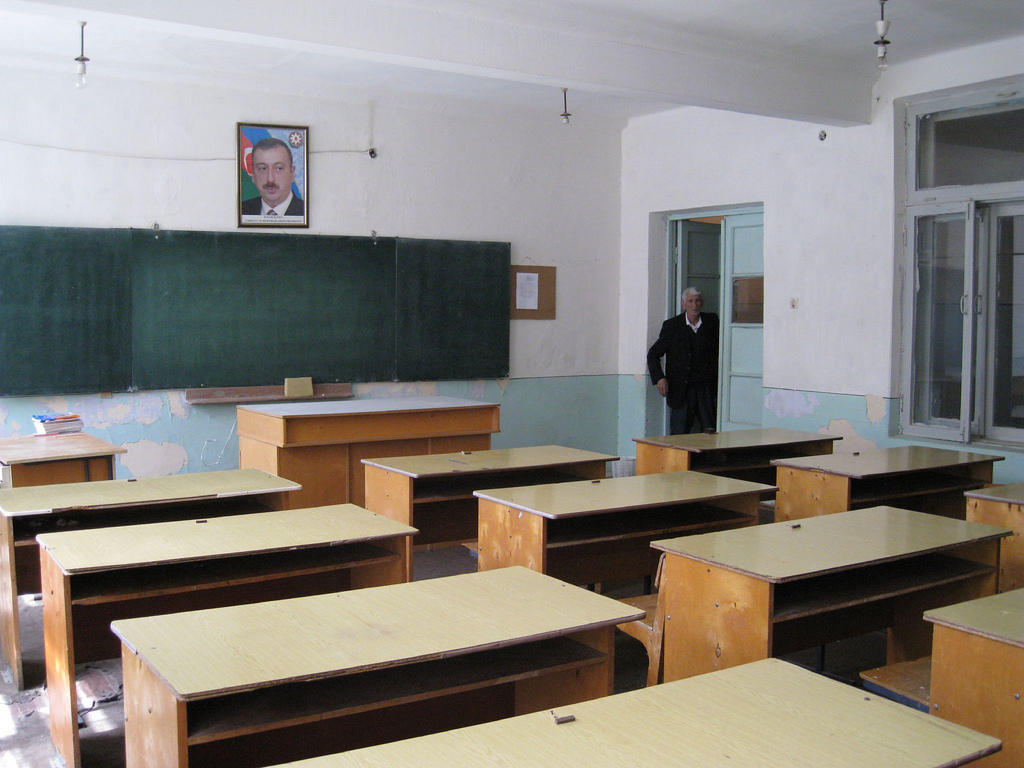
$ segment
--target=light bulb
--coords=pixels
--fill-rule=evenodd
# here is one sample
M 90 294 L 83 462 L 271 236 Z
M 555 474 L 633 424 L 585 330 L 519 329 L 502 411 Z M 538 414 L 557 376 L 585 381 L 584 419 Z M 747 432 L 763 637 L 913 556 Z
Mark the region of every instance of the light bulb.
M 77 68 L 76 83 L 76 88 L 85 88 L 87 83 L 86 74 L 86 62 L 80 61 Z

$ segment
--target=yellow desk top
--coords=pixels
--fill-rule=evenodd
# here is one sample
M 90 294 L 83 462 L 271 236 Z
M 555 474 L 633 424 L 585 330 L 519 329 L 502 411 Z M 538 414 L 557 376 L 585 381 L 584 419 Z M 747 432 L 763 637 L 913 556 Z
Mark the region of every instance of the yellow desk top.
M 925 619 L 934 623 L 966 632 L 991 638 L 1012 645 L 1024 647 L 1024 589 L 1018 589 L 928 611 L 924 615 Z
M 318 679 L 454 656 L 564 635 L 575 631 L 608 626 L 642 617 L 643 613 L 619 602 L 519 566 L 496 570 L 323 595 L 151 617 L 114 621 L 111 629 L 183 700 L 206 698 L 224 693 L 269 686 L 280 682 Z
M 633 438 L 634 442 L 669 448 L 674 448 L 696 453 L 708 451 L 772 447 L 816 442 L 841 440 L 841 437 L 824 434 L 802 432 L 778 428 L 763 428 L 761 429 L 738 430 L 709 434 L 700 433 Z
M 307 548 L 320 545 L 364 542 L 415 534 L 415 529 L 351 504 L 177 521 L 40 534 L 36 539 L 66 574 L 72 574 L 133 567 Z
M 1024 482 L 1015 484 L 994 486 L 965 492 L 965 496 L 978 499 L 1015 504 L 1020 504 L 1024 503 Z
M 300 417 L 311 417 L 352 414 L 432 410 L 440 409 L 498 407 L 495 403 L 443 396 L 407 397 L 354 399 L 330 401 L 309 401 L 255 405 L 238 405 L 238 410 L 250 411 L 268 416 L 283 418 Z
M 459 473 L 481 473 L 542 468 L 556 468 L 561 465 L 598 461 L 614 461 L 620 457 L 554 445 L 543 446 L 461 452 L 412 456 L 363 459 L 361 463 L 416 478 L 448 475 Z
M 772 486 L 690 471 L 675 472 L 598 480 L 586 480 L 521 487 L 479 490 L 474 492 L 476 497 L 515 508 L 550 519 L 599 514 L 622 510 L 655 507 L 689 502 L 712 501 L 717 498 L 765 494 L 777 490 Z
M 824 473 L 846 476 L 857 479 L 875 476 L 898 474 L 1004 460 L 1002 456 L 918 446 L 903 446 L 893 448 L 856 452 L 772 460 L 773 465 L 820 471 Z
M 70 510 L 114 508 L 263 494 L 299 490 L 301 485 L 258 469 L 239 469 L 142 478 L 73 483 L 15 488 L 0 490 L 0 514 L 7 516 L 46 514 Z
M 947 768 L 996 751 L 999 740 L 826 678 L 777 659 L 768 659 L 712 673 L 559 708 L 553 714 L 574 716 L 575 720 L 558 725 L 549 710 L 479 725 L 288 764 L 294 768 L 393 768 L 400 765 L 427 768 L 767 768 Z
M 776 583 L 788 581 L 939 551 L 970 542 L 999 538 L 1012 534 L 1011 529 L 956 520 L 934 515 L 885 506 L 880 506 L 802 519 L 797 522 L 781 522 L 765 525 L 682 537 L 651 542 L 654 548 Z
M 44 436 L 28 435 L 0 439 L 0 463 L 8 465 L 114 455 L 126 453 L 126 449 L 85 433 L 63 435 L 48 435 Z

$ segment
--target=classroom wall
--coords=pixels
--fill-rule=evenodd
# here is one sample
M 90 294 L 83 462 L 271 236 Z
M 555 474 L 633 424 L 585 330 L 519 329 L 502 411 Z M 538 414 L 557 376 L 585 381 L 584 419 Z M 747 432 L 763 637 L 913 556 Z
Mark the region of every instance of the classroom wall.
M 624 381 L 619 413 L 632 414 L 620 423 L 620 451 L 629 432 L 657 431 L 661 404 L 651 399 L 649 382 L 643 380 L 645 350 L 655 340 L 660 322 L 669 313 L 664 296 L 665 249 L 654 242 L 664 226 L 656 212 L 716 208 L 748 202 L 764 206 L 765 315 L 763 424 L 844 434 L 846 449 L 906 443 L 898 436 L 901 327 L 899 293 L 902 287 L 894 223 L 894 98 L 1021 74 L 1024 70 L 1019 54 L 1024 37 L 1016 38 L 889 68 L 875 87 L 871 124 L 844 128 L 690 107 L 632 119 L 623 132 L 621 301 L 619 365 Z M 984 451 L 1006 453 L 1008 460 L 997 465 L 997 480 L 1024 480 L 1023 456 L 1000 449 L 980 447 Z M 790 298 L 798 298 L 798 309 L 790 309 Z
M 91 67 L 89 87 L 76 91 L 71 68 L 53 70 L 0 60 L 0 142 L 7 183 L 0 185 L 0 225 L 160 228 L 235 231 L 235 123 L 241 121 L 310 126 L 310 227 L 307 234 L 380 235 L 512 242 L 512 263 L 557 266 L 557 320 L 512 322 L 510 379 L 500 381 L 372 383 L 356 386 L 356 395 L 446 394 L 502 402 L 502 433 L 494 438 L 495 447 L 554 442 L 612 452 L 616 447 L 620 144 L 621 122 L 579 114 L 568 127 L 559 121 L 560 92 L 534 111 L 496 107 L 487 103 L 345 92 L 329 99 L 244 82 L 232 89 L 200 82 L 144 81 L 104 75 L 102 66 Z M 0 435 L 32 432 L 30 414 L 47 410 L 80 410 L 88 431 L 129 448 L 119 465 L 118 477 L 237 466 L 234 409 L 229 406 L 187 406 L 181 390 L 41 398 L 0 398 Z M 362 150 L 372 146 L 379 152 L 373 161 Z

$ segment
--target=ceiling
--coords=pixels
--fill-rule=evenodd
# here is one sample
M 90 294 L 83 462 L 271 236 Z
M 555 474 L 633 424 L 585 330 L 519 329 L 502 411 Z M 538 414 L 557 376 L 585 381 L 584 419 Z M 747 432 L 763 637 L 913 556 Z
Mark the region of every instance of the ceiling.
M 869 119 L 871 88 L 879 76 L 872 44 L 879 7 L 877 0 L 290 0 L 286 4 L 257 0 L 0 0 L 0 61 L 72 71 L 79 46 L 78 20 L 87 20 L 86 45 L 91 77 L 136 77 L 266 88 L 328 97 L 339 92 L 479 100 L 515 108 L 561 110 L 561 87 L 569 87 L 570 110 L 577 121 L 592 116 L 625 118 L 691 104 L 839 124 L 855 124 Z M 1024 0 L 888 0 L 892 66 L 942 52 L 1024 34 Z

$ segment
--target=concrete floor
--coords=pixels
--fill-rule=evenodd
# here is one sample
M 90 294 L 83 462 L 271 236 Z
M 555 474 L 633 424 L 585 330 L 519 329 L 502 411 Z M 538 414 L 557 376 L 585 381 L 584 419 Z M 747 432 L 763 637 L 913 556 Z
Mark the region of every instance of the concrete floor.
M 48 707 L 44 684 L 42 629 L 42 604 L 37 595 L 21 597 L 22 636 L 27 690 L 18 692 L 8 680 L 0 681 L 0 768 L 56 768 L 62 764 L 50 742 L 48 728 Z M 85 726 L 80 729 L 84 768 L 121 768 L 125 766 L 120 659 L 79 666 L 77 673 L 79 702 Z M 858 670 L 885 664 L 885 638 L 883 632 L 829 645 L 825 655 L 825 670 L 830 676 L 856 683 Z M 615 670 L 615 691 L 620 692 L 642 687 L 646 681 L 647 656 L 641 643 L 617 631 Z M 414 579 L 420 579 L 476 571 L 475 556 L 464 546 L 437 551 L 416 553 L 414 561 Z M 790 660 L 812 668 L 817 662 L 817 652 L 809 651 L 785 657 Z M 611 596 L 625 596 L 634 585 L 622 585 L 608 592 Z

